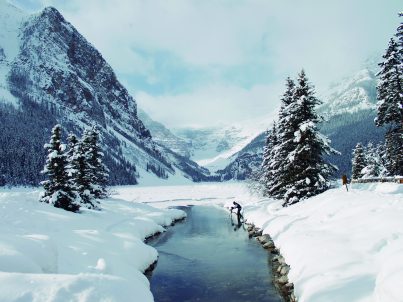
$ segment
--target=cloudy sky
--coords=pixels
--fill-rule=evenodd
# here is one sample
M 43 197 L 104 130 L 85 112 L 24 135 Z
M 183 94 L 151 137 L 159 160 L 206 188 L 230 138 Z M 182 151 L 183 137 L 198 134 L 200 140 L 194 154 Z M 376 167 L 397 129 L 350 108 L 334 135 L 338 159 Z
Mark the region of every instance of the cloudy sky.
M 27 11 L 37 11 L 46 6 L 54 6 L 98 49 L 115 70 L 119 78 L 137 100 L 139 106 L 154 118 L 170 127 L 197 126 L 210 126 L 237 122 L 241 120 L 257 118 L 268 114 L 278 107 L 286 76 L 295 77 L 302 67 L 318 91 L 325 91 L 328 84 L 358 70 L 366 59 L 382 53 L 400 21 L 396 14 L 403 9 L 402 0 L 171 0 L 9 0 Z

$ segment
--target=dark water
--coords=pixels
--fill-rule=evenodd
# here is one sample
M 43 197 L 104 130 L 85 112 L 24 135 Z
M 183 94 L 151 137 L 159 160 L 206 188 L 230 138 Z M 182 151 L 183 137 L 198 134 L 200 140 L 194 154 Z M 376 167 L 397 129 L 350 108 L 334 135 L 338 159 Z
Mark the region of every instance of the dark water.
M 209 301 L 233 302 L 240 301 L 282 301 L 272 284 L 269 254 L 253 239 L 249 239 L 243 226 L 238 227 L 235 215 L 231 221 L 229 213 L 220 208 L 203 206 L 180 208 L 187 212 L 188 216 L 185 222 L 177 224 L 155 240 L 149 243 L 159 251 L 159 258 L 157 266 L 150 278 L 152 291 L 156 302 Z

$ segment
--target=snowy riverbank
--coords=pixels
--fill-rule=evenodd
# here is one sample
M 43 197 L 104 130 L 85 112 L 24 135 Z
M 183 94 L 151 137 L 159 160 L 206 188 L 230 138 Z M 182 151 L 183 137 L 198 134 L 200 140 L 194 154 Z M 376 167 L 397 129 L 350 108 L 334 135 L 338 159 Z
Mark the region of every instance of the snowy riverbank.
M 149 288 L 149 282 L 142 272 L 157 259 L 157 251 L 143 242 L 146 237 L 164 230 L 163 225 L 170 225 L 172 221 L 185 215 L 183 211 L 158 209 L 144 204 L 113 198 L 102 201 L 102 211 L 85 210 L 80 214 L 71 213 L 38 202 L 39 189 L 0 189 L 0 301 L 136 301 L 154 301 Z
M 279 202 L 264 200 L 246 206 L 245 213 L 247 219 L 263 229 L 263 233 L 270 234 L 286 261 L 292 267 L 288 277 L 295 286 L 295 292 L 299 302 L 346 301 L 377 301 L 381 302 L 396 301 L 403 301 L 400 290 L 403 278 L 403 185 L 388 183 L 382 184 L 355 184 L 349 193 L 343 188 L 332 189 L 320 195 L 287 208 L 281 208 Z
M 287 262 L 291 267 L 288 279 L 295 284 L 295 292 L 300 302 L 333 302 L 348 301 L 394 302 L 403 301 L 400 292 L 400 286 L 403 276 L 403 185 L 391 183 L 373 184 L 355 184 L 347 193 L 344 187 L 336 188 L 287 208 L 281 208 L 281 202 L 250 195 L 245 185 L 240 183 L 215 183 L 185 186 L 169 186 L 155 187 L 151 190 L 145 187 L 123 187 L 118 190 L 121 199 L 131 195 L 134 201 L 144 201 L 158 207 L 193 204 L 206 204 L 231 205 L 232 201 L 236 200 L 243 204 L 246 218 L 271 236 Z
M 194 185 L 147 187 L 136 186 L 116 187 L 113 198 L 103 201 L 101 212 L 87 210 L 80 214 L 69 213 L 37 202 L 39 191 L 26 189 L 0 190 L 0 301 L 70 301 L 100 301 L 101 297 L 113 301 L 132 301 L 134 296 L 139 301 L 153 301 L 148 281 L 142 273 L 157 257 L 157 250 L 142 243 L 144 238 L 163 229 L 160 225 L 169 225 L 173 219 L 182 217 L 183 211 L 163 209 L 172 205 L 206 204 L 229 205 L 234 199 L 244 205 L 246 218 L 271 236 L 290 267 L 289 280 L 295 284 L 295 292 L 300 302 L 362 301 L 381 302 L 403 301 L 400 294 L 400 288 L 403 272 L 403 185 L 390 183 L 378 184 L 357 184 L 347 193 L 344 188 L 336 188 L 287 208 L 281 208 L 281 202 L 250 195 L 243 183 L 213 183 Z

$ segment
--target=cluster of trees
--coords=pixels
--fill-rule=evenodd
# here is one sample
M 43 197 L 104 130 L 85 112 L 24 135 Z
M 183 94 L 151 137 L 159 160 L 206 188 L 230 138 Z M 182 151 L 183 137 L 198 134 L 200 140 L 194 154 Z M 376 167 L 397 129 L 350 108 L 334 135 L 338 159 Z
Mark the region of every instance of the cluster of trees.
M 352 179 L 364 178 L 381 177 L 389 175 L 387 168 L 385 152 L 384 146 L 382 143 L 375 145 L 370 141 L 365 147 L 359 142 L 354 149 L 353 153 L 352 168 Z
M 376 145 L 383 141 L 386 130 L 385 127 L 375 127 L 374 120 L 376 113 L 373 109 L 363 110 L 352 113 L 345 113 L 330 117 L 330 118 L 320 124 L 319 128 L 322 133 L 328 136 L 332 143 L 332 146 L 339 151 L 341 155 L 334 154 L 324 157 L 330 162 L 336 165 L 339 170 L 335 172 L 334 176 L 339 178 L 343 175 L 349 175 L 351 178 L 352 164 L 352 160 L 351 151 L 356 147 L 358 137 L 363 146 L 370 142 Z
M 287 206 L 298 202 L 303 199 L 319 194 L 330 187 L 330 178 L 337 168 L 325 161 L 324 156 L 338 152 L 330 147 L 328 139 L 318 131 L 317 124 L 321 121 L 321 117 L 317 114 L 315 108 L 320 102 L 315 95 L 314 89 L 308 81 L 304 71 L 302 70 L 296 82 L 289 78 L 286 81 L 286 90 L 281 100 L 282 102 L 277 123 L 273 123 L 273 127 L 268 133 L 264 153 L 261 173 L 259 173 L 259 180 L 262 185 L 264 195 L 279 199 L 285 199 L 283 206 Z
M 358 178 L 376 176 L 392 176 L 403 175 L 403 22 L 401 22 L 396 34 L 397 41 L 393 38 L 391 38 L 383 58 L 384 60 L 378 64 L 380 68 L 378 75 L 379 79 L 379 83 L 377 87 L 377 115 L 375 119 L 375 123 L 377 127 L 386 126 L 388 127 L 383 145 L 376 147 L 380 150 L 374 151 L 372 147 L 364 149 L 359 143 L 354 150 L 352 173 L 353 178 Z M 402 12 L 399 17 L 403 17 Z
M 387 132 L 385 136 L 385 142 L 374 146 L 372 142 L 368 142 L 367 146 L 363 146 L 361 142 L 357 143 L 357 144 L 353 151 L 352 166 L 352 179 L 384 177 L 387 177 L 403 175 L 403 163 L 402 158 L 403 154 L 402 143 L 402 136 L 395 133 L 392 129 Z
M 72 212 L 77 212 L 82 206 L 91 209 L 99 209 L 99 199 L 107 197 L 108 170 L 103 163 L 103 154 L 99 142 L 99 131 L 94 127 L 85 130 L 81 139 L 78 139 L 74 134 L 70 133 L 68 137 L 68 146 L 62 143 L 62 129 L 60 125 L 55 125 L 52 130 L 52 135 L 49 143 L 44 146 L 48 154 L 46 163 L 42 173 L 47 176 L 47 180 L 41 182 L 44 188 L 44 191 L 40 198 L 40 202 L 45 202 Z

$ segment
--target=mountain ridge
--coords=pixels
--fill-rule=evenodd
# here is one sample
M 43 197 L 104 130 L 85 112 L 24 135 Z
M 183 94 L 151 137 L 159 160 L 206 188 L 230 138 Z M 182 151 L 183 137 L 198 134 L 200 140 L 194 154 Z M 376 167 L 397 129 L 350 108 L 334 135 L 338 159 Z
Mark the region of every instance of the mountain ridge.
M 122 176 L 115 176 L 115 184 L 125 184 L 129 178 L 134 184 L 145 173 L 152 173 L 158 178 L 165 179 L 178 173 L 183 176 L 183 180 L 192 179 L 193 172 L 197 176 L 194 180 L 200 180 L 200 174 L 207 172 L 196 164 L 188 165 L 186 171 L 180 171 L 184 164 L 179 157 L 172 156 L 172 151 L 168 152 L 154 142 L 150 132 L 138 117 L 136 102 L 123 85 L 118 81 L 112 68 L 104 59 L 99 51 L 92 45 L 53 7 L 48 7 L 36 14 L 28 15 L 18 29 L 19 49 L 14 58 L 10 56 L 2 66 L 3 81 L 1 99 L 5 103 L 12 103 L 17 111 L 32 110 L 32 114 L 39 114 L 44 111 L 48 112 L 49 121 L 61 123 L 66 130 L 79 134 L 86 127 L 96 125 L 100 128 L 101 139 L 112 174 L 122 172 Z M 39 130 L 39 121 L 30 120 L 34 128 L 38 127 L 35 140 L 28 139 L 28 145 L 33 145 L 35 150 L 47 140 L 46 131 L 50 131 L 48 124 Z M 18 184 L 18 176 L 13 175 L 0 165 L 0 174 L 6 174 L 5 180 L 11 177 Z M 4 146 L 0 153 L 11 161 L 9 146 Z M 11 125 L 3 125 L 6 134 L 10 132 Z M 8 14 L 12 15 L 13 8 L 8 6 Z M 43 152 L 37 151 L 36 156 L 43 157 Z M 8 106 L 4 111 L 13 110 Z M 19 137 L 24 135 L 16 130 Z M 40 179 L 37 174 L 34 182 Z

